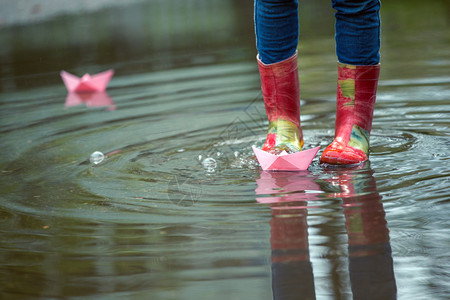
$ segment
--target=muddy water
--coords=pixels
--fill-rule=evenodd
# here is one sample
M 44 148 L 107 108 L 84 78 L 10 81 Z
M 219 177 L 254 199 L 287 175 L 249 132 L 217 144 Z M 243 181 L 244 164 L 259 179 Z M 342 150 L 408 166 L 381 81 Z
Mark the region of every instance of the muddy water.
M 383 4 L 383 27 L 382 70 L 373 127 L 371 162 L 355 169 L 323 170 L 316 158 L 308 171 L 296 173 L 264 173 L 255 162 L 250 147 L 263 145 L 266 124 L 254 54 L 251 2 L 243 6 L 237 1 L 190 1 L 178 6 L 173 2 L 151 1 L 82 15 L 59 17 L 43 23 L 0 29 L 2 44 L 1 64 L 0 251 L 0 294 L 3 299 L 397 299 L 446 299 L 449 293 L 449 200 L 450 36 L 448 6 L 444 1 L 430 1 L 425 8 L 419 0 L 405 7 L 400 0 Z M 334 102 L 336 68 L 333 39 L 333 16 L 328 4 L 305 0 L 301 7 L 300 73 L 302 100 L 302 121 L 306 148 L 328 145 L 334 133 Z M 74 73 L 97 72 L 113 67 L 116 72 L 106 93 L 75 97 L 68 96 L 58 74 L 62 68 Z M 96 150 L 106 156 L 98 165 L 89 159 Z

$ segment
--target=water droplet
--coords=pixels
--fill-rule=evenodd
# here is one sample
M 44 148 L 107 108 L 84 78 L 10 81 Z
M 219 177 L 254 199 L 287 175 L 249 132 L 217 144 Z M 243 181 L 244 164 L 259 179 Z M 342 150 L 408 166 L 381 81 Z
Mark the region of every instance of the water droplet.
M 204 167 L 204 168 L 209 169 L 207 170 L 214 169 L 217 167 L 217 163 L 215 159 L 211 158 L 207 158 L 202 162 Z
M 99 151 L 96 151 L 92 153 L 90 157 L 90 162 L 94 164 L 98 164 L 102 162 L 103 161 L 105 156 L 104 155 L 103 153 Z

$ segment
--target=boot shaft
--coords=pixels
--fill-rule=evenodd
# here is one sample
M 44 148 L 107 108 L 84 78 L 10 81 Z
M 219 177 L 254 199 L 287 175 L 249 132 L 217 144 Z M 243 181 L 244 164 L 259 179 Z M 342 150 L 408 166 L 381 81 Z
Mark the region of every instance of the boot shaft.
M 373 112 L 376 99 L 376 94 L 380 69 L 380 65 L 366 66 L 356 66 L 343 64 L 339 63 L 338 68 L 337 103 L 336 128 L 335 137 L 346 135 L 343 131 L 348 132 L 348 128 L 355 125 L 364 130 L 369 134 L 372 127 Z
M 297 52 L 293 56 L 283 61 L 272 64 L 263 64 L 258 57 L 258 65 L 260 74 L 262 91 L 267 115 L 269 122 L 273 122 L 280 118 L 292 122 L 298 127 L 300 127 L 300 104 L 298 71 L 297 60 Z

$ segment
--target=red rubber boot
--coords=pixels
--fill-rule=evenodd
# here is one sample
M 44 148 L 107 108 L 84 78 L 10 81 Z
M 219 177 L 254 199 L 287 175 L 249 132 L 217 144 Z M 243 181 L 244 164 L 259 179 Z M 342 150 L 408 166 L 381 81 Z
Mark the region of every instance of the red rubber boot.
M 279 154 L 283 151 L 290 153 L 301 151 L 303 144 L 303 137 L 300 122 L 300 104 L 298 71 L 297 60 L 297 52 L 294 55 L 287 59 L 277 63 L 269 64 L 265 64 L 257 57 L 261 81 L 261 86 L 265 105 L 266 113 L 269 121 L 268 134 L 262 150 L 275 154 Z
M 338 68 L 337 105 L 335 132 L 335 136 L 334 140 L 324 151 L 320 160 L 321 163 L 336 165 L 345 165 L 358 164 L 368 160 L 369 152 L 369 145 L 370 133 L 372 126 L 373 111 L 376 98 L 376 93 L 380 69 L 380 65 L 358 66 L 343 64 L 339 63 Z

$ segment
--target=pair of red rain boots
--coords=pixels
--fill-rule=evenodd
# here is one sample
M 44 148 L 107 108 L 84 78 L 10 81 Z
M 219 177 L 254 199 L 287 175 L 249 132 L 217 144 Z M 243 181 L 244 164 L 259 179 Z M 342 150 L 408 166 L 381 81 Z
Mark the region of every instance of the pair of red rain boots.
M 348 65 L 339 63 L 338 68 L 337 107 L 334 141 L 324 150 L 320 159 L 321 163 L 336 165 L 345 165 L 358 164 L 368 160 L 369 150 L 369 137 L 372 125 L 372 119 L 380 67 L 379 65 L 361 66 Z M 299 87 L 297 60 L 297 52 L 289 58 L 275 64 L 263 64 L 258 57 L 258 63 L 261 80 L 261 86 L 267 115 L 269 122 L 268 135 L 262 150 L 275 154 L 280 154 L 283 150 L 290 154 L 302 150 L 303 138 L 300 122 L 300 110 Z

